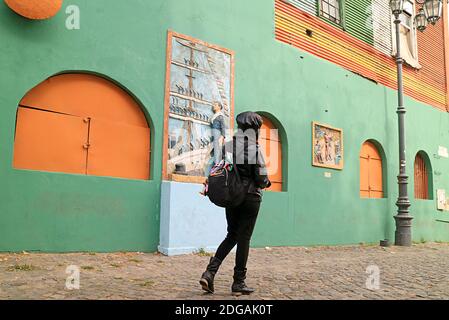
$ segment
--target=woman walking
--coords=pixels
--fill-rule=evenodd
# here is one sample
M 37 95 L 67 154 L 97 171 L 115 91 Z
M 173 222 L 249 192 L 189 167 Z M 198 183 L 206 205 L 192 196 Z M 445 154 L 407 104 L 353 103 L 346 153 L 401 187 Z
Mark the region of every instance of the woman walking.
M 245 283 L 247 269 L 246 267 L 248 258 L 250 241 L 256 221 L 262 199 L 262 189 L 270 187 L 271 183 L 268 178 L 265 164 L 262 153 L 260 152 L 258 142 L 259 130 L 262 124 L 263 120 L 257 113 L 251 112 L 245 112 L 238 115 L 236 120 L 239 129 L 233 140 L 225 144 L 225 150 L 233 150 L 232 146 L 228 145 L 235 142 L 235 162 L 243 184 L 247 189 L 247 193 L 243 202 L 236 207 L 232 208 L 226 208 L 227 231 L 227 235 L 216 251 L 215 256 L 211 258 L 206 270 L 202 275 L 200 282 L 203 290 L 212 293 L 214 292 L 214 277 L 222 262 L 233 248 L 237 245 L 236 255 L 232 288 L 232 293 L 237 295 L 253 293 L 254 289 L 248 288 Z

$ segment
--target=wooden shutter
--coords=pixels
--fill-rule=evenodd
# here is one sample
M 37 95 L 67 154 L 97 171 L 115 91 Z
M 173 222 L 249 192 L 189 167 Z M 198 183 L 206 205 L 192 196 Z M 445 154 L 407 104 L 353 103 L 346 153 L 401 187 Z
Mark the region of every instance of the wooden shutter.
M 392 33 L 391 12 L 389 0 L 372 0 L 372 19 L 373 37 L 374 46 L 376 49 L 389 56 L 392 54 Z
M 300 9 L 310 14 L 315 16 L 317 13 L 317 1 L 319 0 L 283 0 L 286 2 L 291 4 L 299 9 Z
M 79 117 L 32 109 L 18 107 L 13 164 L 14 168 L 23 169 L 82 174 L 86 174 L 86 162 L 87 150 L 83 148 L 88 136 L 88 125 Z
M 369 177 L 369 159 L 367 155 L 361 153 L 360 156 L 360 197 L 367 198 L 371 197 L 370 196 Z M 363 148 L 362 146 L 362 150 L 363 152 Z
M 145 117 L 138 103 L 124 90 L 112 82 L 97 76 L 86 74 L 64 74 L 49 78 L 28 92 L 21 102 L 18 110 L 14 156 L 14 168 L 97 175 L 136 179 L 150 179 L 150 131 Z
M 269 174 L 269 178 L 272 184 L 268 190 L 273 191 L 282 191 L 283 178 L 282 171 L 282 144 L 279 136 L 274 131 L 270 133 L 270 129 L 277 129 L 273 123 L 267 118 L 263 116 L 263 124 L 260 130 L 259 144 L 264 155 L 267 167 Z
M 371 0 L 348 0 L 344 1 L 340 1 L 340 5 L 344 5 L 344 15 L 345 22 L 344 20 L 345 27 L 347 32 L 357 38 L 369 44 L 374 45 L 374 40 L 372 18 L 372 4 Z
M 97 119 L 90 119 L 89 148 L 87 174 L 99 176 L 111 176 L 136 179 L 149 179 L 150 166 L 150 146 L 148 137 L 150 136 L 150 129 L 137 126 L 133 126 Z
M 88 74 L 62 74 L 50 78 L 44 81 L 29 91 L 21 101 L 20 105 L 39 108 L 56 112 L 84 117 L 90 117 L 144 127 L 148 127 L 147 121 L 141 108 L 134 98 L 121 88 L 112 82 L 100 77 Z
M 362 146 L 360 154 L 360 197 L 365 198 L 382 198 L 383 196 L 382 164 L 382 160 L 380 155 L 377 149 L 373 143 L 369 142 L 365 142 Z
M 414 194 L 416 199 L 429 199 L 428 184 L 428 174 L 425 162 L 423 158 L 420 154 L 417 154 L 415 158 L 414 167 Z

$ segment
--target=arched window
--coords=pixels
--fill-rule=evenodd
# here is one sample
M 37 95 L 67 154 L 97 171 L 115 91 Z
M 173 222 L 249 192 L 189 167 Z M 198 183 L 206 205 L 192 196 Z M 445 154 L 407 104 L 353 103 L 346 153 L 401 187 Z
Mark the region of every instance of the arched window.
M 61 74 L 49 78 L 28 92 L 20 102 L 17 114 L 13 164 L 14 168 L 58 172 L 137 179 L 150 179 L 150 130 L 144 114 L 139 104 L 125 91 L 114 83 L 98 76 L 87 74 Z
M 415 158 L 414 167 L 414 194 L 416 199 L 432 199 L 431 192 L 431 177 L 429 178 L 431 171 L 428 167 L 431 164 L 428 165 L 426 160 L 428 159 L 424 152 L 418 152 Z
M 375 144 L 367 140 L 362 146 L 360 153 L 360 197 L 365 198 L 382 198 L 383 196 L 382 158 Z
M 259 143 L 263 152 L 265 156 L 265 161 L 267 166 L 269 178 L 272 184 L 270 188 L 266 190 L 273 191 L 277 191 L 279 192 L 283 190 L 283 183 L 282 152 L 282 144 L 278 129 L 268 117 L 262 116 L 263 120 L 263 124 L 260 130 Z

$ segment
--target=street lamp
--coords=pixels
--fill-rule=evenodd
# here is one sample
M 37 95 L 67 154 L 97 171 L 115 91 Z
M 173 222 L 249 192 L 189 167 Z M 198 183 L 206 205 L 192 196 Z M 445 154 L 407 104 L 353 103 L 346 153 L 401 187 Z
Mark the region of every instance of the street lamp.
M 425 12 L 423 8 L 421 8 L 418 12 L 415 17 L 415 24 L 418 31 L 422 32 L 426 29 L 428 22 L 427 23 L 427 18 Z
M 396 205 L 398 208 L 396 217 L 394 216 L 396 224 L 395 239 L 395 245 L 402 246 L 411 246 L 412 242 L 411 231 L 412 221 L 413 217 L 409 213 L 410 204 L 407 187 L 408 183 L 408 175 L 406 174 L 405 119 L 406 110 L 403 103 L 403 79 L 402 72 L 403 60 L 401 56 L 400 35 L 400 25 L 401 21 L 400 17 L 404 8 L 404 0 L 390 0 L 390 7 L 395 19 L 394 19 L 396 34 L 396 59 L 397 71 L 398 93 L 398 105 L 397 109 L 398 119 L 399 149 L 399 173 L 397 177 L 399 193 Z M 442 0 L 416 0 L 416 2 L 423 5 L 415 17 L 415 24 L 417 29 L 422 32 L 426 29 L 427 23 L 435 24 L 441 16 L 442 12 Z
M 426 0 L 423 6 L 424 12 L 427 18 L 427 21 L 433 25 L 439 20 L 442 14 L 442 0 Z
M 404 0 L 391 0 L 390 2 L 390 6 L 393 14 L 396 16 L 396 15 L 400 15 L 402 13 L 404 5 Z

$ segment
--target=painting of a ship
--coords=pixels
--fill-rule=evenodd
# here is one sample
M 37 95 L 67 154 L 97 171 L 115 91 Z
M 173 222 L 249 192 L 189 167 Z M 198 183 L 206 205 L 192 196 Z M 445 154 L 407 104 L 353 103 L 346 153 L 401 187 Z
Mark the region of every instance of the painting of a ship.
M 226 127 L 230 129 L 232 110 L 232 53 L 209 45 L 198 40 L 176 34 L 168 38 L 171 43 L 169 83 L 168 128 L 168 151 L 166 169 L 167 175 L 182 175 L 196 177 L 204 177 L 206 168 L 211 156 L 212 142 L 211 119 L 213 115 L 212 106 L 215 102 L 219 102 L 223 107 L 222 111 L 225 119 Z

